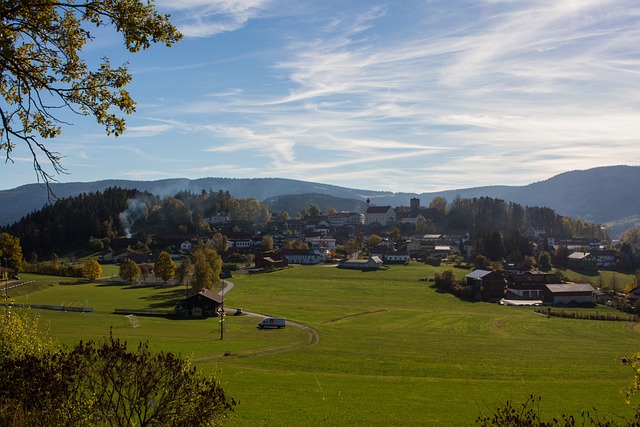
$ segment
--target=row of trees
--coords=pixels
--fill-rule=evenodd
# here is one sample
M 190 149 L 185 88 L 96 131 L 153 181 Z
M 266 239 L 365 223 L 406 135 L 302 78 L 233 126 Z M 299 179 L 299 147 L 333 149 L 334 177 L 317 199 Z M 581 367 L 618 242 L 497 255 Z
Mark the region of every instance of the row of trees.
M 169 253 L 164 251 L 160 253 L 153 267 L 154 276 L 165 282 L 175 278 L 178 283 L 189 283 L 194 292 L 198 292 L 203 289 L 210 289 L 219 283 L 223 262 L 217 251 L 213 248 L 205 245 L 201 245 L 192 252 L 191 257 L 186 257 L 178 264 L 176 264 Z M 123 280 L 131 282 L 137 282 L 142 274 L 141 267 L 129 258 L 121 263 L 119 270 L 119 275 Z
M 547 233 L 558 237 L 565 238 L 571 237 L 604 239 L 608 238 L 606 231 L 600 225 L 560 215 L 552 209 L 544 207 L 524 207 L 519 204 L 489 197 L 463 198 L 458 196 L 450 202 L 442 197 L 435 197 L 429 205 L 429 219 L 437 231 L 442 232 L 449 230 L 467 230 L 474 236 L 485 236 L 497 231 L 507 235 L 515 231 L 520 231 L 530 229 L 542 230 Z

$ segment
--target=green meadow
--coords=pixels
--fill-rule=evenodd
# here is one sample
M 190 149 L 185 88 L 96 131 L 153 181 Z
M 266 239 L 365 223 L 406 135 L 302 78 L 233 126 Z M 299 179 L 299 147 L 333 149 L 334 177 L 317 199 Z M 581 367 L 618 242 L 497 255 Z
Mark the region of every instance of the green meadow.
M 157 317 L 139 317 L 141 327 L 128 328 L 123 316 L 112 314 L 115 308 L 169 308 L 186 293 L 185 287 L 157 286 L 125 286 L 106 283 L 60 283 L 58 278 L 40 278 L 29 294 L 14 296 L 18 303 L 58 305 L 65 301 L 84 301 L 95 310 L 85 314 L 33 309 L 53 336 L 69 346 L 79 340 L 96 339 L 111 333 L 131 343 L 146 339 L 154 349 L 175 352 L 192 358 L 196 366 L 208 372 L 215 371 L 227 392 L 240 402 L 227 424 L 233 426 L 315 426 L 319 425 L 404 426 L 449 426 L 472 425 L 479 416 L 492 414 L 496 406 L 508 400 L 519 404 L 532 394 L 541 397 L 540 412 L 546 418 L 596 409 L 599 415 L 612 419 L 632 414 L 620 390 L 631 382 L 633 372 L 620 362 L 622 356 L 640 351 L 640 331 L 634 323 L 550 318 L 537 314 L 530 307 L 506 307 L 495 304 L 463 302 L 450 295 L 437 292 L 424 278 L 433 276 L 435 269 L 420 263 L 372 272 L 347 271 L 325 266 L 298 267 L 267 274 L 234 276 L 235 288 L 226 294 L 226 306 L 262 314 L 286 317 L 289 323 L 285 329 L 260 331 L 255 327 L 259 319 L 250 315 L 227 316 L 222 341 L 219 319 L 193 320 L 173 320 Z M 456 270 L 459 278 L 467 271 Z

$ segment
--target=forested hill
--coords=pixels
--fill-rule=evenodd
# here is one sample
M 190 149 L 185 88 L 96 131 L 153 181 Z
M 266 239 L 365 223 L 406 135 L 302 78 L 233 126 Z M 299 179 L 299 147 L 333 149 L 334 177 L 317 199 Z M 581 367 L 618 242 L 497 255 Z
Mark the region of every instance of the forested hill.
M 436 196 L 442 196 L 451 202 L 457 195 L 464 198 L 491 197 L 528 206 L 548 207 L 562 215 L 603 223 L 640 215 L 640 166 L 612 166 L 564 173 L 542 181 L 523 186 L 490 186 L 417 194 L 355 189 L 318 183 L 276 178 L 244 179 L 216 178 L 206 178 L 194 180 L 182 179 L 171 179 L 155 181 L 138 181 L 112 180 L 83 183 L 53 183 L 52 188 L 59 198 L 75 196 L 84 193 L 102 191 L 110 187 L 133 188 L 162 196 L 175 194 L 182 189 L 196 193 L 204 190 L 227 191 L 235 198 L 254 198 L 261 201 L 278 196 L 308 194 L 319 194 L 354 200 L 354 206 L 361 206 L 368 197 L 375 205 L 408 206 L 411 198 L 419 197 L 423 205 L 427 205 Z M 47 190 L 36 184 L 32 184 L 9 190 L 0 191 L 0 225 L 6 225 L 16 221 L 29 212 L 40 209 L 47 203 Z

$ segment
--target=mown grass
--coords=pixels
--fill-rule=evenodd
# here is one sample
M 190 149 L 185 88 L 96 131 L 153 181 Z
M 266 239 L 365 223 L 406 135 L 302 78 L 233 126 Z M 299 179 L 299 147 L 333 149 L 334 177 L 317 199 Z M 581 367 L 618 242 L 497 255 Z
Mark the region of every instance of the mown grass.
M 27 296 L 30 303 L 57 304 L 62 299 L 87 299 L 96 312 L 84 314 L 38 311 L 50 324 L 51 333 L 66 342 L 103 336 L 113 327 L 114 334 L 133 341 L 147 338 L 154 348 L 192 355 L 197 367 L 217 371 L 226 391 L 240 402 L 229 425 L 271 426 L 332 425 L 422 425 L 449 426 L 472 425 L 479 415 L 489 413 L 504 400 L 523 401 L 531 392 L 542 396 L 542 414 L 551 417 L 566 412 L 575 414 L 597 407 L 601 415 L 629 414 L 619 390 L 630 382 L 632 373 L 619 362 L 621 356 L 640 350 L 638 333 L 633 323 L 550 318 L 534 313 L 531 308 L 505 307 L 494 304 L 462 302 L 450 295 L 439 293 L 419 278 L 431 277 L 436 269 L 418 264 L 365 273 L 326 267 L 299 267 L 262 275 L 233 277 L 236 287 L 227 294 L 227 306 L 277 316 L 308 325 L 318 331 L 320 341 L 308 347 L 309 333 L 294 327 L 271 331 L 256 331 L 257 318 L 228 316 L 224 340 L 220 340 L 217 319 L 180 321 L 140 316 L 141 328 L 125 328 L 123 317 L 111 314 L 114 307 L 149 308 L 169 305 L 184 292 L 184 288 L 115 286 L 92 284 L 51 286 Z

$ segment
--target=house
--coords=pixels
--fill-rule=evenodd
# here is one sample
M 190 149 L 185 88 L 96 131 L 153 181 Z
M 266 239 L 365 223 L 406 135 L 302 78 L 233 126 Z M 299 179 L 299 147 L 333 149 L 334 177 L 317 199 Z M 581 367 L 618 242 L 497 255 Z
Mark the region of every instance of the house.
M 327 220 L 330 226 L 338 228 L 348 225 L 364 225 L 365 221 L 365 216 L 362 214 L 354 212 L 343 212 L 339 213 L 328 215 Z
M 347 259 L 341 260 L 338 264 L 337 268 L 350 269 L 356 269 L 364 271 L 377 270 L 383 265 L 383 261 L 377 256 L 373 256 L 366 259 Z
M 396 248 L 383 247 L 379 246 L 370 250 L 369 251 L 369 255 L 373 257 L 378 257 L 386 264 L 396 263 L 396 264 L 409 262 L 410 258 L 409 253 L 403 250 L 401 251 L 394 249 Z
M 491 299 L 502 298 L 505 293 L 506 283 L 503 276 L 493 271 L 477 269 L 465 276 L 467 285 L 479 290 L 483 299 Z
M 229 215 L 219 214 L 218 212 L 218 214 L 208 217 L 203 218 L 205 222 L 206 222 L 211 225 L 219 225 L 228 223 L 230 221 L 230 217 Z
M 410 259 L 410 256 L 408 252 L 399 250 L 394 250 L 384 254 L 384 257 L 382 258 L 383 262 L 387 264 L 400 263 L 408 263 Z
M 510 299 L 537 300 L 543 300 L 547 284 L 560 284 L 561 282 L 559 278 L 554 274 L 542 273 L 526 273 L 528 274 L 513 275 L 507 276 L 507 298 Z
M 595 291 L 591 284 L 562 283 L 564 284 L 547 284 L 544 291 L 544 302 L 550 304 L 592 304 Z
M 447 245 L 438 245 L 434 247 L 433 256 L 444 259 L 445 258 L 454 253 L 459 253 L 459 250 L 455 247 Z
M 599 249 L 597 250 L 593 250 L 590 252 L 596 259 L 596 264 L 598 269 L 612 269 L 615 265 L 615 261 L 616 251 L 609 249 Z
M 326 252 L 311 249 L 307 250 L 303 249 L 282 249 L 281 254 L 287 261 L 290 264 L 315 265 L 325 261 L 326 259 Z
M 193 245 L 190 240 L 184 240 L 180 245 L 180 249 L 183 251 L 189 251 L 192 249 Z
M 589 252 L 572 252 L 567 258 L 568 267 L 570 268 L 582 270 L 597 270 L 597 258 Z
M 365 212 L 365 225 L 367 226 L 377 224 L 384 226 L 395 223 L 396 219 L 396 215 L 394 209 L 390 206 L 369 206 Z
M 398 213 L 397 216 L 399 219 L 401 224 L 411 224 L 416 225 L 421 217 L 423 221 L 427 219 L 420 213 L 416 212 L 401 212 L 403 213 Z
M 228 250 L 233 251 L 250 249 L 253 245 L 253 236 L 247 233 L 241 232 L 231 232 L 225 233 L 228 243 Z
M 287 259 L 280 253 L 273 251 L 267 251 L 269 252 L 259 253 L 255 254 L 254 262 L 256 268 L 274 268 L 274 269 L 287 267 L 288 263 Z
M 218 312 L 223 303 L 223 297 L 219 294 L 211 291 L 207 289 L 203 289 L 198 293 L 185 298 L 176 305 L 176 311 L 180 317 L 195 318 L 201 318 L 214 316 L 218 316 Z

